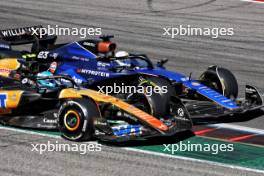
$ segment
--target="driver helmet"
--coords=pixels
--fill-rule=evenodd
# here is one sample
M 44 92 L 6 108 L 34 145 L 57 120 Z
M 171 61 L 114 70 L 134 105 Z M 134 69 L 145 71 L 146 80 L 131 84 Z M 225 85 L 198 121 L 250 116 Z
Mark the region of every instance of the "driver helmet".
M 130 57 L 129 56 L 129 53 L 125 51 L 119 51 L 115 53 L 115 59 L 116 57 L 115 63 L 120 66 L 131 66 L 129 65 L 131 64 L 127 63 L 126 58 Z
M 118 58 L 116 59 L 121 58 L 127 58 L 129 55 L 129 53 L 125 51 L 117 51 L 115 54 L 115 58 Z
M 57 68 L 57 62 L 52 62 L 50 65 L 49 69 L 47 70 L 49 71 L 53 74 L 54 74 Z
M 38 77 L 46 77 L 53 76 L 53 75 L 55 72 L 57 68 L 57 64 L 56 62 L 52 62 L 50 65 L 50 66 L 47 71 L 42 72 L 37 74 Z M 48 79 L 46 80 L 38 80 L 38 83 L 43 86 L 49 88 L 55 88 L 57 84 L 56 85 L 56 81 L 52 80 L 48 80 Z

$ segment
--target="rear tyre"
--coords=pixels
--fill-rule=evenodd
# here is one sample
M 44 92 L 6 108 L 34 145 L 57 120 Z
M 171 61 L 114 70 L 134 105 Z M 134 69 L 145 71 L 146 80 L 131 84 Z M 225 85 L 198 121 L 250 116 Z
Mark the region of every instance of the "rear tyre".
M 100 116 L 100 114 L 96 105 L 92 100 L 88 99 L 76 99 L 72 100 L 68 100 L 63 103 L 60 108 L 59 113 L 59 129 L 63 138 L 74 141 L 84 141 L 91 140 L 93 136 L 94 132 L 94 125 L 93 123 L 95 118 Z
M 214 66 L 210 67 L 209 66 L 208 70 L 203 73 L 200 77 L 201 82 L 211 88 L 222 94 L 227 97 L 232 99 L 236 99 L 238 95 L 238 84 L 236 79 L 232 72 L 225 68 Z

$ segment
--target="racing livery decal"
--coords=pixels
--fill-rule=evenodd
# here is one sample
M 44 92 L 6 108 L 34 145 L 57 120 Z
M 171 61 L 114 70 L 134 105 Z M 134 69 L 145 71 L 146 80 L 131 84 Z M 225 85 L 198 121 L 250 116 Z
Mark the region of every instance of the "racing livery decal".
M 0 94 L 0 108 L 6 108 L 7 95 L 5 94 Z
M 22 91 L 0 91 L 0 108 L 4 109 L 4 108 L 8 109 L 12 109 L 17 107 L 20 101 L 22 93 L 24 92 Z
M 111 75 L 109 73 L 105 72 L 98 71 L 85 69 L 77 69 L 77 73 L 81 73 L 89 75 L 97 76 L 104 77 L 108 77 Z

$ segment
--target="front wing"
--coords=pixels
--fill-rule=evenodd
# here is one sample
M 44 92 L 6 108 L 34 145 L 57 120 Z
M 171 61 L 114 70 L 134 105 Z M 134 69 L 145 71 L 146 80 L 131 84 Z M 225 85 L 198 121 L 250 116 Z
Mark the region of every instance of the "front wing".
M 242 114 L 252 111 L 260 109 L 264 107 L 263 100 L 263 98 L 264 94 L 259 91 L 256 87 L 250 85 L 246 85 L 245 93 L 245 97 L 244 99 L 236 100 L 237 107 L 235 108 L 229 109 L 222 106 L 218 104 L 213 101 L 190 101 L 188 100 L 184 101 L 186 107 L 190 114 L 191 118 L 203 118 L 212 117 L 216 118 L 229 115 Z

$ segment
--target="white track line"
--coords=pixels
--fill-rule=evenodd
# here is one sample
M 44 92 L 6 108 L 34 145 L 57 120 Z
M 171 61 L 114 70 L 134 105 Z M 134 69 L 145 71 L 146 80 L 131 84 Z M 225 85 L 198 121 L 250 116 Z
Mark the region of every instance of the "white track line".
M 129 151 L 133 151 L 135 152 L 147 154 L 164 157 L 171 158 L 180 159 L 182 160 L 196 162 L 203 163 L 215 166 L 223 167 L 240 170 L 254 172 L 264 174 L 264 170 L 253 169 L 244 167 L 236 166 L 225 164 L 220 163 L 211 161 L 197 159 L 185 157 L 172 155 L 167 154 L 148 151 L 133 148 L 125 147 L 124 147 L 120 149 L 123 149 Z M 48 134 L 40 133 L 26 130 L 22 129 L 16 129 L 16 128 L 0 126 L 0 130 L 1 129 L 18 132 L 23 133 L 36 135 L 49 137 L 52 138 L 61 138 L 60 136 Z M 98 143 L 96 142 L 90 142 L 93 143 Z
M 37 132 L 27 130 L 14 128 L 10 127 L 0 126 L 0 129 L 4 129 L 6 130 L 18 132 L 30 134 L 35 135 L 48 137 L 55 138 L 61 138 L 60 136 L 56 135 L 49 134 Z
M 180 159 L 182 160 L 196 162 L 208 164 L 210 165 L 223 167 L 228 168 L 240 170 L 247 171 L 249 171 L 264 174 L 264 170 L 253 169 L 244 167 L 236 166 L 225 164 L 220 163 L 211 161 L 196 159 L 187 157 L 172 155 L 168 154 L 160 153 L 149 151 L 142 150 L 133 148 L 121 148 L 129 151 L 133 151 L 146 154 L 150 154 L 152 155 L 164 157 L 171 158 Z
M 262 4 L 264 3 L 264 1 L 250 0 L 242 0 L 240 1 L 249 2 Z
M 19 129 L 11 127 L 0 126 L 0 129 L 8 130 L 11 131 L 23 133 L 35 135 L 47 137 L 59 139 L 63 139 L 61 136 L 52 134 L 48 134 L 43 132 L 44 133 L 39 132 L 31 131 L 23 129 Z M 92 141 L 88 142 L 83 142 L 86 143 L 90 143 L 94 144 L 95 143 L 99 143 L 97 142 Z
M 237 125 L 231 124 L 221 123 L 223 124 L 218 124 L 210 125 L 208 126 L 220 128 L 224 128 L 236 130 L 248 132 L 259 134 L 264 134 L 264 130 L 255 128 L 248 127 Z

